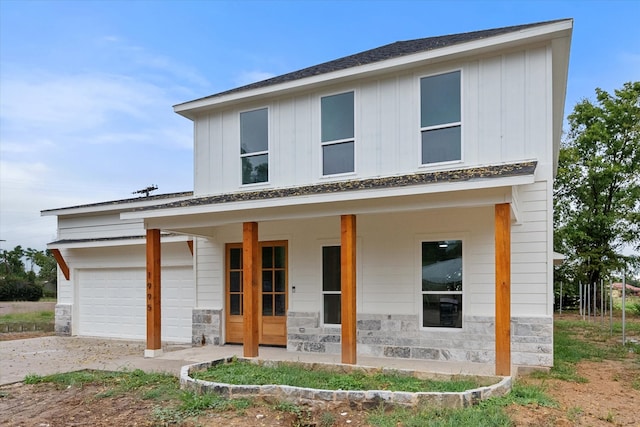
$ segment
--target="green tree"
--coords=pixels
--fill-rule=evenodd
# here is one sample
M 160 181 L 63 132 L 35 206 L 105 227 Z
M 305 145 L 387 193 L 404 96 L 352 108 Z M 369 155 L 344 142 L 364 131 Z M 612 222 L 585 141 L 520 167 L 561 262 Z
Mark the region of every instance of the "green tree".
M 46 251 L 37 251 L 34 258 L 34 262 L 40 269 L 37 276 L 43 283 L 48 282 L 48 283 L 57 284 L 57 263 L 50 250 L 47 249 Z
M 23 259 L 25 253 L 21 246 L 19 245 L 12 250 L 2 250 L 0 253 L 0 261 L 2 265 L 0 269 L 4 275 L 14 275 L 20 277 L 26 276 L 25 266 Z
M 612 95 L 601 89 L 596 89 L 596 103 L 586 99 L 579 102 L 568 117 L 570 130 L 560 149 L 558 171 L 554 188 L 554 224 L 555 230 L 554 249 L 568 256 L 566 267 L 560 270 L 561 274 L 586 283 L 598 283 L 612 271 L 637 267 L 638 256 L 626 256 L 621 252 L 628 246 L 640 251 L 640 82 L 628 82 Z

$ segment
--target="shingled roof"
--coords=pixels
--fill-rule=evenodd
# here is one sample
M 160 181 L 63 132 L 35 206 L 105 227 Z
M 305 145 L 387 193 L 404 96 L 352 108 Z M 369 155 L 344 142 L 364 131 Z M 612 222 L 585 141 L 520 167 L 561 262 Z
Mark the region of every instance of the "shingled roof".
M 212 196 L 196 197 L 160 205 L 147 206 L 134 209 L 132 211 L 146 211 L 173 208 L 182 208 L 207 205 L 215 205 L 227 203 L 275 199 L 291 197 L 377 189 L 394 188 L 433 184 L 508 177 L 530 175 L 534 173 L 537 165 L 537 160 L 517 163 L 494 165 L 452 170 L 424 172 L 395 176 L 342 181 L 274 189 L 269 189 L 223 194 Z
M 467 42 L 474 41 L 509 33 L 516 32 L 539 26 L 560 22 L 565 19 L 557 20 L 478 31 L 395 42 L 379 47 L 337 59 L 278 76 L 204 97 L 189 102 L 197 101 L 214 98 L 226 95 L 279 84 L 350 68 L 418 53 L 446 47 Z

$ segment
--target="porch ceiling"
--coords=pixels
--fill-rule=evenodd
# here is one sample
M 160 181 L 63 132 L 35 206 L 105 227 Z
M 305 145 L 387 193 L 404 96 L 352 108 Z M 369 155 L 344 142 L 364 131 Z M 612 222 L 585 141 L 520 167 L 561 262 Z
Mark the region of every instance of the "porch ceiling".
M 522 163 L 456 170 L 415 174 L 382 178 L 338 182 L 282 189 L 270 189 L 196 198 L 155 206 L 121 214 L 122 219 L 144 219 L 146 228 L 156 228 L 171 232 L 199 236 L 212 236 L 217 226 L 236 223 L 325 217 L 338 215 L 394 212 L 456 207 L 484 206 L 513 201 L 513 186 L 533 183 L 536 161 Z

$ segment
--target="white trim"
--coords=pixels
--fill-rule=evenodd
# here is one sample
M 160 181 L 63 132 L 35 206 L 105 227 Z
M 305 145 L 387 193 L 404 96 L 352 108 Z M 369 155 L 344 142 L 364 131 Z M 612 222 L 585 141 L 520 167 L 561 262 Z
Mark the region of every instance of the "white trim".
M 54 242 L 47 244 L 47 249 L 66 249 L 110 247 L 123 246 L 146 245 L 146 236 L 131 236 L 130 238 L 116 239 L 95 240 L 90 239 L 67 242 Z M 193 239 L 192 237 L 187 235 L 169 236 L 165 235 L 161 235 L 161 243 L 186 242 Z

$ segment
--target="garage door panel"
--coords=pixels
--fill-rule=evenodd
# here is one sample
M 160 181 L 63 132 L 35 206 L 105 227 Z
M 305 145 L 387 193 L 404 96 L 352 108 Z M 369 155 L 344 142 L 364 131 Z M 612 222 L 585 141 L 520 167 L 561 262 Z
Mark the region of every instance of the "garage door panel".
M 146 339 L 146 271 L 141 268 L 131 268 L 129 269 L 84 269 L 78 271 L 78 335 L 99 336 L 132 339 Z M 163 268 L 161 281 L 162 313 L 162 339 L 166 341 L 191 342 L 191 319 L 194 302 L 194 290 L 192 268 L 188 267 L 179 267 Z

